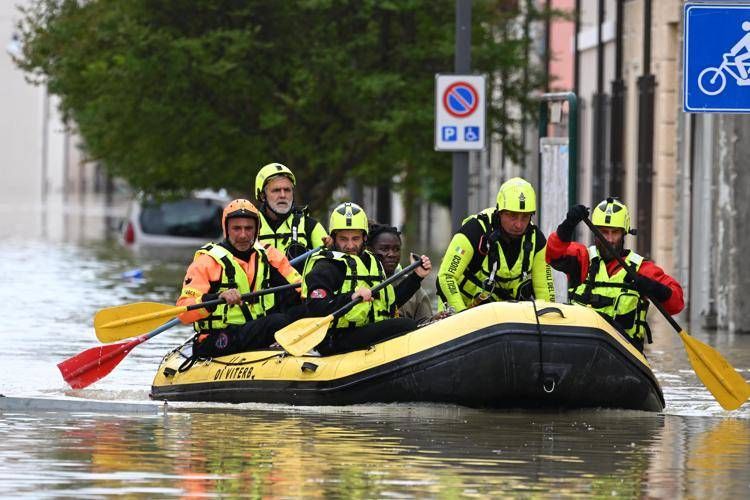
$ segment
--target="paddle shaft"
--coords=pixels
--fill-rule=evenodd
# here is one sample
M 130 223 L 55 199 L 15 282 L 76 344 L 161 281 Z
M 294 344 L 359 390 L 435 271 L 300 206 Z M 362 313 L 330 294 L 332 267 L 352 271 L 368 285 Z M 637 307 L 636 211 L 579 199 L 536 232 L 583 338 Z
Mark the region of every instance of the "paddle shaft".
M 257 291 L 245 293 L 241 295 L 241 299 L 244 301 L 257 296 L 279 292 L 295 288 L 300 287 L 301 283 L 297 282 L 297 283 L 286 284 Z M 190 311 L 203 308 L 209 306 L 219 305 L 225 303 L 225 299 L 219 298 L 210 301 L 198 303 L 189 306 L 185 306 L 185 311 Z
M 294 288 L 300 287 L 302 283 L 294 283 L 292 284 L 287 284 L 258 291 L 245 293 L 241 297 L 243 301 L 256 296 L 279 292 Z M 185 312 L 201 308 L 208 306 L 218 305 L 224 303 L 225 299 L 216 299 L 206 302 L 194 304 L 186 307 Z M 305 252 L 289 261 L 292 266 L 306 259 L 315 252 L 321 249 L 322 245 Z
M 291 265 L 296 265 L 296 264 L 305 260 L 309 257 L 314 253 L 322 249 L 323 247 L 324 246 L 319 246 L 312 249 L 308 250 L 302 254 L 294 258 L 289 261 Z
M 622 257 L 606 239 L 598 228 L 593 224 L 589 218 L 582 219 L 594 234 L 602 243 L 612 256 L 613 255 L 621 266 L 625 269 L 626 273 L 633 279 L 638 275 L 625 261 Z M 652 303 L 659 311 L 676 331 L 679 332 L 683 330 L 680 326 L 664 308 L 658 300 L 652 298 Z
M 241 296 L 243 301 L 256 296 L 283 291 L 301 286 L 301 283 L 295 283 L 291 284 L 286 284 L 254 292 L 249 292 Z M 218 305 L 224 303 L 225 299 L 216 299 L 206 302 L 194 304 L 186 307 L 185 312 L 201 308 L 208 306 Z M 309 250 L 289 261 L 292 266 L 308 258 L 313 253 L 321 249 L 322 245 L 313 249 Z
M 413 271 L 417 267 L 421 265 L 421 259 L 420 259 L 402 270 L 388 278 L 370 290 L 373 295 L 398 279 Z M 363 297 L 359 296 L 355 299 L 354 299 L 331 314 L 334 319 L 345 313 L 359 303 L 363 301 Z

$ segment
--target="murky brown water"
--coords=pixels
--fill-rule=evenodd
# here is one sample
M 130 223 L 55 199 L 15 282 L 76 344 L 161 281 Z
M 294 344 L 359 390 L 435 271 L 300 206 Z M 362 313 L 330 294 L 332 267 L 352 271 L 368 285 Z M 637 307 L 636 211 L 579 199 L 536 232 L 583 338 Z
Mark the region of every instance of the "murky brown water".
M 93 314 L 102 307 L 144 300 L 172 303 L 192 250 L 147 252 L 126 250 L 106 235 L 120 210 L 104 210 L 96 199 L 79 206 L 60 205 L 49 213 L 37 208 L 0 205 L 1 301 L 7 311 L 0 327 L 0 393 L 16 398 L 52 398 L 66 402 L 54 411 L 16 407 L 0 411 L 0 490 L 3 496 L 98 498 L 114 495 L 150 497 L 198 496 L 359 497 L 612 497 L 747 497 L 750 491 L 750 404 L 735 412 L 724 412 L 692 372 L 680 338 L 662 322 L 648 354 L 668 401 L 664 414 L 604 410 L 560 413 L 501 412 L 432 405 L 385 405 L 299 408 L 267 405 L 173 405 L 161 410 L 148 403 L 148 388 L 162 354 L 191 334 L 186 328 L 175 328 L 136 348 L 109 376 L 83 391 L 71 391 L 63 382 L 55 363 L 97 344 L 92 325 Z M 718 349 L 746 378 L 750 378 L 750 336 L 716 334 L 688 329 L 693 335 Z M 121 274 L 135 268 L 143 270 L 145 280 L 125 280 Z M 93 402 L 133 403 L 127 407 L 94 407 Z

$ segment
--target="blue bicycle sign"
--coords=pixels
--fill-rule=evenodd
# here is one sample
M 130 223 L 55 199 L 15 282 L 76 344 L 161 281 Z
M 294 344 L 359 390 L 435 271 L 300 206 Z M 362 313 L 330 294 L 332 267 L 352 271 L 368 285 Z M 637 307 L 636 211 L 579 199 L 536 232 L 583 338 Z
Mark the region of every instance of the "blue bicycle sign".
M 684 13 L 685 17 L 683 82 L 684 110 L 690 112 L 710 112 L 739 113 L 750 112 L 750 73 L 750 4 L 686 3 Z

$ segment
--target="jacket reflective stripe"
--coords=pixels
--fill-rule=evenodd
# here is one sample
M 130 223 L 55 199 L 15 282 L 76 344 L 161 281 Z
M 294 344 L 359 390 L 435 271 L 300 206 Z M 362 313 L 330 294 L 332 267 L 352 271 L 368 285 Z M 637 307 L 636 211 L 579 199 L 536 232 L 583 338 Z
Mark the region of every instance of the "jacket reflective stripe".
M 306 216 L 302 210 L 293 210 L 284 220 L 275 231 L 265 217 L 262 212 L 260 213 L 261 221 L 260 231 L 258 237 L 258 241 L 271 244 L 283 253 L 295 242 L 307 248 L 311 248 L 310 241 L 311 236 L 305 232 Z
M 245 271 L 226 248 L 210 243 L 198 250 L 195 255 L 197 257 L 202 254 L 206 254 L 213 258 L 222 268 L 221 282 L 212 284 L 210 293 L 220 293 L 235 287 L 242 294 L 267 288 L 270 277 L 270 268 L 264 248 L 257 246 L 253 247 L 256 253 L 255 271 L 251 282 Z M 205 318 L 195 323 L 197 331 L 207 331 L 225 329 L 229 324 L 240 325 L 252 320 L 266 315 L 266 311 L 274 307 L 274 294 L 268 294 L 256 298 L 250 302 L 244 302 L 238 306 L 229 306 L 225 304 L 221 304 Z
M 479 295 L 488 296 L 494 301 L 510 300 L 518 298 L 519 288 L 531 280 L 530 272 L 532 260 L 536 250 L 536 235 L 535 226 L 530 223 L 526 232 L 522 237 L 520 252 L 512 268 L 508 266 L 507 259 L 500 244 L 496 242 L 492 243 L 478 269 L 471 269 L 471 263 L 464 273 L 464 278 L 459 285 L 459 290 L 466 299 L 472 299 Z M 484 238 L 488 238 L 491 231 L 490 219 L 492 208 L 466 219 L 463 223 L 475 217 L 482 227 L 484 232 Z

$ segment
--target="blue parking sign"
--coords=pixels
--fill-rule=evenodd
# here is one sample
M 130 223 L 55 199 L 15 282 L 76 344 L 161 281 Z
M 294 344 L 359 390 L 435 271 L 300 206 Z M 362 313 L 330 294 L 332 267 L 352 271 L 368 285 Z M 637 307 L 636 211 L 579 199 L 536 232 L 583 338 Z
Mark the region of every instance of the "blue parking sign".
M 453 126 L 442 126 L 442 140 L 446 142 L 455 142 L 458 138 L 457 127 Z
M 687 3 L 684 8 L 684 40 L 683 109 L 687 112 L 750 113 L 750 4 Z

